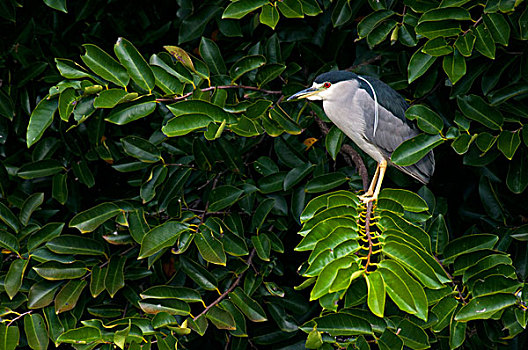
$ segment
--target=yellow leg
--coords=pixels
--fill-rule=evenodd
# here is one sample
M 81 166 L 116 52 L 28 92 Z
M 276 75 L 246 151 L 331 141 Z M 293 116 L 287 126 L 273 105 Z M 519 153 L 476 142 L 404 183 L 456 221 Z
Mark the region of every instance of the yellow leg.
M 364 195 L 360 197 L 361 201 L 366 204 L 370 202 L 376 201 L 380 192 L 383 179 L 386 171 L 387 165 L 387 161 L 384 160 L 378 164 L 378 167 L 368 192 Z M 371 194 L 369 193 L 374 186 L 375 183 L 375 191 Z
M 373 195 L 376 186 L 376 182 L 379 175 L 380 170 L 380 166 L 378 162 L 376 170 L 368 189 L 366 193 L 361 196 L 364 197 L 369 197 Z

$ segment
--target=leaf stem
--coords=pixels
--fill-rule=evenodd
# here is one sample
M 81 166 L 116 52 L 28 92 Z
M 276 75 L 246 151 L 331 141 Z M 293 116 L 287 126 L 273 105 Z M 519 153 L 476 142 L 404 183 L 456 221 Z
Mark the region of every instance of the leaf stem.
M 282 91 L 278 90 L 272 90 L 262 89 L 257 87 L 245 85 L 222 85 L 218 86 L 213 86 L 205 88 L 199 90 L 202 92 L 212 91 L 218 89 L 242 89 L 256 91 L 261 92 L 265 94 L 271 94 L 275 95 L 282 94 Z M 159 98 L 155 100 L 158 102 L 172 102 L 181 100 L 185 99 L 193 94 L 194 90 L 181 96 L 175 96 L 171 98 Z

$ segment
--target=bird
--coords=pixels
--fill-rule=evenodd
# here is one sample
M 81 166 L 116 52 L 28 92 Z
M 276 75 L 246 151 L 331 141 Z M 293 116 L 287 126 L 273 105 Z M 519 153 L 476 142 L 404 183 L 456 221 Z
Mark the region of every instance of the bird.
M 328 118 L 363 151 L 377 162 L 377 168 L 367 191 L 359 198 L 365 204 L 377 201 L 387 166 L 390 164 L 423 184 L 428 183 L 434 171 L 435 165 L 434 155 L 432 151 L 415 164 L 408 166 L 400 166 L 391 162 L 391 156 L 393 152 L 401 143 L 419 134 L 419 130 L 414 123 L 405 117 L 405 112 L 409 106 L 404 97 L 388 85 L 380 80 L 370 76 L 362 76 L 349 71 L 330 71 L 317 76 L 313 82 L 312 86 L 290 96 L 287 100 L 306 99 L 314 101 L 322 100 L 324 111 Z

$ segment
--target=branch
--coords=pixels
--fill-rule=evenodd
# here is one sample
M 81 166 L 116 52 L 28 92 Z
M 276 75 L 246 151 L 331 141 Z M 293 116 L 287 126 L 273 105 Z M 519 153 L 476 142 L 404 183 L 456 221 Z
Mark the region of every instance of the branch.
M 223 85 L 219 86 L 214 86 L 202 89 L 199 90 L 202 92 L 213 91 L 217 89 L 242 89 L 256 91 L 261 92 L 265 94 L 276 94 L 274 95 L 282 94 L 282 91 L 278 90 L 272 90 L 262 89 L 257 87 L 244 85 Z M 172 102 L 184 99 L 192 95 L 194 91 L 192 91 L 180 96 L 175 96 L 171 98 L 159 98 L 155 100 L 158 102 Z
M 347 71 L 353 71 L 357 69 L 362 66 L 369 65 L 377 61 L 381 60 L 382 56 L 381 55 L 377 55 L 377 56 L 371 58 L 365 61 L 355 65 L 353 65 L 345 69 Z
M 223 293 L 214 301 L 205 308 L 198 316 L 194 317 L 194 321 L 195 320 L 199 318 L 205 314 L 213 307 L 220 302 L 231 292 L 237 287 L 245 273 L 245 271 L 239 274 L 239 275 L 230 287 Z M 249 267 L 251 264 L 256 251 L 255 248 L 253 248 L 246 262 L 246 263 Z
M 366 211 L 367 209 L 365 220 L 365 232 L 367 237 L 368 245 L 368 250 L 367 261 L 365 265 L 365 272 L 368 272 L 368 268 L 370 264 L 371 257 L 373 253 L 373 246 L 372 237 L 370 231 L 370 223 L 373 206 L 373 202 L 369 202 L 368 201 Z
M 28 314 L 31 314 L 32 312 L 32 310 L 25 312 L 21 314 L 20 314 L 8 323 L 7 326 L 11 326 L 11 324 L 24 316 Z

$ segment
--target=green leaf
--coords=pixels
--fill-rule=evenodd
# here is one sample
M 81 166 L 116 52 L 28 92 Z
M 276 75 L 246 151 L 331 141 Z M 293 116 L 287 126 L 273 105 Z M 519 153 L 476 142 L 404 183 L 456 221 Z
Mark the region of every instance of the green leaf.
M 105 286 L 106 268 L 104 267 L 102 268 L 96 268 L 92 269 L 91 275 L 90 278 L 90 292 L 92 296 L 92 297 L 96 298 L 99 294 L 105 290 Z
M 433 135 L 441 133 L 444 125 L 442 118 L 435 112 L 425 105 L 415 104 L 410 107 L 405 111 L 405 115 L 407 119 L 416 120 L 419 128 L 423 131 Z
M 236 323 L 232 314 L 228 311 L 223 309 L 218 306 L 215 306 L 209 310 L 206 314 L 206 318 L 210 320 L 218 329 L 232 330 L 236 330 Z
M 18 252 L 20 246 L 16 236 L 6 231 L 2 230 L 0 230 L 0 247 L 2 247 L 10 251 L 14 252 Z M 3 204 L 0 203 L 0 211 L 2 208 Z
M 385 300 L 386 293 L 385 288 L 385 284 L 382 277 L 381 273 L 377 270 L 372 273 L 364 275 L 367 282 L 368 294 L 367 300 L 368 306 L 371 312 L 375 315 L 384 318 Z
M 476 38 L 475 34 L 471 31 L 459 36 L 454 43 L 455 47 L 462 56 L 467 57 L 471 57 L 472 52 L 475 44 Z
M 231 67 L 229 71 L 230 76 L 233 83 L 245 74 L 262 66 L 266 63 L 266 58 L 261 55 L 253 55 L 251 56 L 247 56 L 243 57 L 234 63 Z
M 222 18 L 239 19 L 243 17 L 253 11 L 267 4 L 268 4 L 268 0 L 238 0 L 240 1 L 233 2 L 227 6 L 222 15 Z
M 206 269 L 198 263 L 188 259 L 183 256 L 181 260 L 182 265 L 182 269 L 187 275 L 190 278 L 195 282 L 201 287 L 207 290 L 218 290 L 216 286 L 218 283 L 215 277 Z
M 55 58 L 56 67 L 59 72 L 64 78 L 71 79 L 75 79 L 90 78 L 95 80 L 95 77 L 89 73 L 86 69 L 75 62 L 69 59 Z
M 347 181 L 347 177 L 342 173 L 337 172 L 333 173 L 330 173 L 318 176 L 313 178 L 307 182 L 305 189 L 306 193 L 315 193 L 326 192 L 336 187 L 341 185 Z
M 508 189 L 514 193 L 517 194 L 523 193 L 528 185 L 528 162 L 524 151 L 510 162 L 507 175 L 506 182 Z
M 15 115 L 13 102 L 10 96 L 2 91 L 0 89 L 0 116 L 2 116 L 6 118 L 11 121 Z
M 251 240 L 256 250 L 257 254 L 259 258 L 265 261 L 270 261 L 271 243 L 269 237 L 264 233 L 254 236 L 251 237 Z
M 115 84 L 122 87 L 126 87 L 130 80 L 130 78 L 125 68 L 116 60 L 103 50 L 97 46 L 92 44 L 84 44 L 85 54 L 81 56 L 82 61 L 96 74 L 102 78 Z
M 120 62 L 125 68 L 131 78 L 140 88 L 149 92 L 150 93 L 155 86 L 155 77 L 149 65 L 133 45 L 133 44 L 124 38 L 120 37 L 114 46 L 114 51 Z
M 62 282 L 57 282 L 45 280 L 41 280 L 33 285 L 29 290 L 28 299 L 28 308 L 32 309 L 36 309 L 45 307 L 49 305 L 54 299 L 56 292 L 62 284 Z
M 450 263 L 458 256 L 462 254 L 466 254 L 475 251 L 485 249 L 490 249 L 494 247 L 498 240 L 498 236 L 491 234 L 474 234 L 463 236 L 450 241 L 444 250 L 444 259 L 446 263 Z
M 142 162 L 151 163 L 159 161 L 161 158 L 161 153 L 159 149 L 153 144 L 146 140 L 136 136 L 128 136 L 121 139 L 121 140 L 125 153 L 142 161 Z
M 473 320 L 484 319 L 490 319 L 495 313 L 516 303 L 516 299 L 514 295 L 510 294 L 495 294 L 491 295 L 474 298 L 461 308 L 456 314 L 454 320 L 461 322 L 465 322 Z
M 425 211 L 429 209 L 426 201 L 416 194 L 410 191 L 401 189 L 392 189 L 386 188 L 381 191 L 379 198 L 385 198 L 390 199 L 397 202 L 402 205 L 403 208 L 408 211 L 417 213 Z
M 219 48 L 215 42 L 202 36 L 200 43 L 199 52 L 201 56 L 211 71 L 212 75 L 219 75 L 226 74 L 227 69 L 223 58 Z
M 173 221 L 169 221 L 155 227 L 145 234 L 141 243 L 141 248 L 138 259 L 142 259 L 150 256 L 160 251 L 164 248 L 173 246 L 183 231 L 188 230 L 188 225 Z
M 89 326 L 84 326 L 77 328 L 68 330 L 60 335 L 57 340 L 57 343 L 84 344 L 87 344 L 102 339 L 101 331 L 97 328 Z
M 193 289 L 189 288 L 176 286 L 160 285 L 151 287 L 144 291 L 140 293 L 140 297 L 143 299 L 151 298 L 149 299 L 169 299 L 173 298 L 181 300 L 188 302 L 203 302 L 201 296 L 199 292 Z
M 327 333 L 333 336 L 351 336 L 364 334 L 367 335 L 372 335 L 373 333 L 371 325 L 365 319 L 345 313 L 333 313 L 314 319 L 318 331 Z
M 353 268 L 357 266 L 356 259 L 349 256 L 345 256 L 332 261 L 323 268 L 320 273 L 310 295 L 310 300 L 315 300 L 331 292 L 330 290 L 333 290 L 332 285 L 338 276 L 339 270 L 349 270 L 353 272 L 349 279 L 358 278 L 364 271 Z
M 264 223 L 268 215 L 275 205 L 275 199 L 271 198 L 266 198 L 260 203 L 255 212 L 252 218 L 250 227 L 251 231 L 255 231 L 255 229 L 257 233 Z
M 283 190 L 286 191 L 292 188 L 300 182 L 313 171 L 314 166 L 310 163 L 305 163 L 304 165 L 291 169 L 286 175 L 284 179 L 283 186 Z
M 422 53 L 421 50 L 417 50 L 412 56 L 409 62 L 408 69 L 408 83 L 411 83 L 420 77 L 427 72 L 427 71 L 433 64 L 436 60 L 437 57 L 432 56 Z
M 25 259 L 16 259 L 11 263 L 8 271 L 4 281 L 4 288 L 10 299 L 12 300 L 14 296 L 18 293 L 22 284 L 24 272 L 28 264 L 29 260 Z
M 156 192 L 156 188 L 163 184 L 167 175 L 168 171 L 167 167 L 163 165 L 157 165 L 152 168 L 148 180 L 144 183 L 142 185 L 140 189 L 140 195 L 143 200 L 143 203 L 146 203 L 150 201 L 155 198 Z
M 30 348 L 34 350 L 43 350 L 47 349 L 49 340 L 48 339 L 48 333 L 45 322 L 44 318 L 39 314 L 29 314 L 24 316 L 24 328 L 26 336 L 27 342 Z
M 110 260 L 106 269 L 106 275 L 104 281 L 105 287 L 109 294 L 112 299 L 118 291 L 125 286 L 124 275 L 124 268 L 126 261 L 126 257 L 122 256 L 112 256 Z
M 69 223 L 69 227 L 76 228 L 82 233 L 92 232 L 98 227 L 106 221 L 114 217 L 121 212 L 120 208 L 116 204 L 109 202 L 103 203 L 82 212 L 74 216 Z
M 184 115 L 170 119 L 165 126 L 162 127 L 162 130 L 165 135 L 169 137 L 182 136 L 187 134 L 195 130 L 207 127 L 213 120 L 209 116 L 202 114 L 188 114 Z
M 55 313 L 57 314 L 74 309 L 81 294 L 87 283 L 85 280 L 70 280 L 57 294 L 55 298 Z
M 384 21 L 375 28 L 368 34 L 367 38 L 367 42 L 370 47 L 377 45 L 384 41 L 387 37 L 395 28 L 398 23 L 394 19 L 390 19 Z M 390 39 L 393 41 L 395 40 Z
M 32 179 L 41 177 L 50 176 L 56 174 L 64 169 L 63 165 L 59 161 L 51 159 L 44 159 L 34 162 L 25 164 L 18 169 L 17 175 L 24 179 Z
M 285 0 L 281 1 L 276 3 L 276 4 L 282 15 L 287 18 L 302 18 L 304 17 L 303 8 L 301 2 L 298 0 Z
M 117 104 L 131 100 L 138 97 L 137 93 L 129 93 L 125 90 L 121 89 L 110 89 L 100 92 L 94 101 L 94 108 L 114 108 Z M 59 105 L 60 108 L 60 102 Z
M 490 32 L 494 42 L 505 46 L 509 46 L 508 45 L 510 34 L 510 27 L 507 20 L 505 19 L 503 14 L 497 13 L 487 13 L 483 15 L 483 19 L 486 26 Z
M 447 8 L 443 8 L 433 9 L 426 12 L 421 16 L 418 22 L 434 21 L 451 20 L 459 20 L 457 21 L 471 20 L 471 16 L 468 10 L 460 7 L 451 7 Z
M 199 251 L 201 256 L 207 261 L 211 263 L 226 266 L 226 257 L 224 248 L 222 243 L 217 239 L 213 235 L 212 231 L 206 228 L 197 231 L 195 236 L 194 241 Z
M 398 329 L 400 329 L 398 336 L 404 341 L 404 345 L 413 349 L 425 349 L 430 348 L 429 338 L 428 335 L 423 328 L 407 319 L 403 319 L 398 325 Z
M 211 119 L 216 122 L 222 122 L 226 121 L 232 124 L 235 120 L 233 116 L 222 108 L 216 105 L 206 101 L 196 100 L 186 100 L 171 104 L 166 107 L 177 117 L 187 115 L 191 115 L 196 119 L 196 114 L 201 115 L 207 116 Z M 174 118 L 169 121 L 170 123 Z
M 328 133 L 325 137 L 325 146 L 327 151 L 335 162 L 337 155 L 341 148 L 342 144 L 344 140 L 344 134 L 337 126 L 333 125 L 330 129 Z
M 212 212 L 222 210 L 234 204 L 244 192 L 244 191 L 233 186 L 227 185 L 216 187 L 212 192 L 209 197 L 209 206 L 208 210 Z
M 474 33 L 476 36 L 475 49 L 483 55 L 489 58 L 494 59 L 496 50 L 495 43 L 493 39 L 489 30 L 483 22 L 474 29 Z
M 392 16 L 394 12 L 390 10 L 382 10 L 371 13 L 367 16 L 361 20 L 357 27 L 358 35 L 360 39 L 365 37 L 376 27 L 384 20 Z
M 75 102 L 77 99 L 77 94 L 73 88 L 66 88 L 59 96 L 58 105 L 59 115 L 62 120 L 68 122 L 69 118 L 75 107 Z
M 262 9 L 259 18 L 260 23 L 264 24 L 268 26 L 273 29 L 275 29 L 280 17 L 279 13 L 276 7 L 271 4 L 267 4 L 262 7 Z
M 43 135 L 45 131 L 51 124 L 53 120 L 54 114 L 58 107 L 58 99 L 48 99 L 48 95 L 40 101 L 33 111 L 32 111 L 27 129 L 26 138 L 27 147 L 29 148 L 38 141 Z
M 24 202 L 22 206 L 21 210 L 19 214 L 20 221 L 25 227 L 29 222 L 29 220 L 32 214 L 44 201 L 44 193 L 34 193 L 27 198 Z
M 449 78 L 452 84 L 456 84 L 466 73 L 466 62 L 463 56 L 456 50 L 455 50 L 452 55 L 448 55 L 444 57 L 443 62 L 443 68 L 445 72 Z
M 497 142 L 497 147 L 504 155 L 507 159 L 512 160 L 514 155 L 521 143 L 520 134 L 519 136 L 519 131 L 513 131 L 503 130 L 499 135 Z
M 433 39 L 439 37 L 449 37 L 457 35 L 462 32 L 461 27 L 459 22 L 448 20 L 442 20 L 444 21 L 426 22 L 422 22 L 418 24 L 415 28 L 417 35 L 421 35 L 429 39 Z
M 493 130 L 500 130 L 502 126 L 504 118 L 500 112 L 486 103 L 481 96 L 473 95 L 467 95 L 462 97 L 458 96 L 457 99 L 457 103 L 460 109 L 467 118 L 474 120 Z
M 136 100 L 135 101 L 122 105 L 112 110 L 105 119 L 105 121 L 115 124 L 120 125 L 124 125 L 137 120 L 145 117 L 151 114 L 155 111 L 157 104 L 149 98 L 144 99 Z
M 267 321 L 266 313 L 258 303 L 247 295 L 242 288 L 238 287 L 233 291 L 228 294 L 230 299 L 251 321 L 256 322 L 262 322 Z
M 528 10 L 526 7 L 525 9 L 519 18 L 518 21 L 520 32 L 520 36 L 522 40 L 528 40 Z
M 44 0 L 44 3 L 51 8 L 52 8 L 56 10 L 61 11 L 65 13 L 68 13 L 66 6 L 66 0 Z
M 7 325 L 7 323 L 0 323 L 0 348 L 7 350 L 15 350 L 19 344 L 19 340 L 20 336 L 18 327 L 15 325 Z
M 66 223 L 52 223 L 47 224 L 32 234 L 29 238 L 27 245 L 29 252 L 39 247 L 43 243 L 50 241 L 51 239 L 60 235 L 65 224 Z
M 137 301 L 142 311 L 148 314 L 157 314 L 161 312 L 165 312 L 172 315 L 186 316 L 190 314 L 190 306 L 186 302 L 176 299 L 143 299 L 145 300 Z
M 391 156 L 391 161 L 400 166 L 408 166 L 414 164 L 424 157 L 433 149 L 445 141 L 440 134 L 433 135 L 420 134 L 405 141 L 399 146 L 396 149 Z
M 428 40 L 422 49 L 422 52 L 431 56 L 442 56 L 447 55 L 453 52 L 453 47 L 448 44 L 445 38 L 441 37 L 438 37 L 434 39 Z
M 66 202 L 68 198 L 67 175 L 68 174 L 63 174 L 57 173 L 59 174 L 54 175 L 52 181 L 52 198 L 56 199 L 58 202 L 64 205 Z
M 54 281 L 52 280 L 74 279 L 79 278 L 85 275 L 88 270 L 82 263 L 78 262 L 70 264 L 62 264 L 58 262 L 54 261 L 48 261 L 33 268 L 38 275 L 48 280 Z

